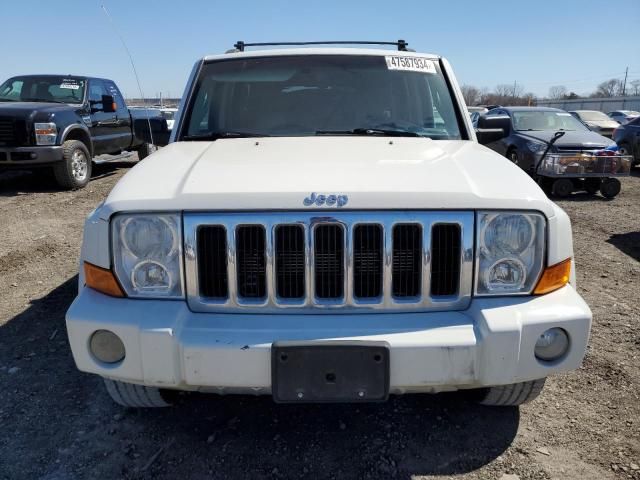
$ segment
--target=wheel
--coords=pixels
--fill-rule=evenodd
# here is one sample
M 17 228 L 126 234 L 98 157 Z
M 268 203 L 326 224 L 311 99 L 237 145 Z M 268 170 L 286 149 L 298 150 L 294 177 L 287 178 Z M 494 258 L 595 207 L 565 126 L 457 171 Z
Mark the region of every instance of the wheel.
M 606 198 L 613 198 L 618 195 L 621 189 L 621 184 L 619 180 L 615 178 L 607 178 L 602 181 L 600 188 L 600 193 Z
M 483 390 L 478 402 L 483 405 L 492 406 L 517 406 L 534 400 L 541 392 L 544 386 L 546 378 L 526 382 L 497 386 L 487 388 Z
M 147 143 L 143 143 L 139 148 L 137 152 L 138 154 L 138 159 L 141 160 L 145 158 L 150 155 L 156 151 L 157 151 L 157 147 L 155 145 Z
M 584 182 L 583 187 L 585 191 L 592 195 L 597 193 L 601 186 L 601 179 L 597 178 L 588 178 L 584 180 Z
M 556 196 L 562 198 L 566 197 L 572 193 L 574 186 L 571 180 L 563 178 L 555 180 L 552 185 L 552 193 Z
M 626 143 L 621 143 L 623 144 L 618 145 L 618 153 L 621 155 L 630 155 L 630 151 L 631 151 L 629 147 Z
M 160 389 L 154 387 L 150 387 L 122 382 L 109 379 L 103 378 L 107 390 L 113 401 L 122 406 L 130 408 L 155 408 L 172 406 L 162 396 Z
M 85 144 L 77 140 L 70 140 L 63 143 L 63 161 L 56 164 L 53 169 L 56 181 L 60 187 L 68 189 L 76 189 L 84 187 L 88 183 L 91 176 L 92 165 L 90 153 Z

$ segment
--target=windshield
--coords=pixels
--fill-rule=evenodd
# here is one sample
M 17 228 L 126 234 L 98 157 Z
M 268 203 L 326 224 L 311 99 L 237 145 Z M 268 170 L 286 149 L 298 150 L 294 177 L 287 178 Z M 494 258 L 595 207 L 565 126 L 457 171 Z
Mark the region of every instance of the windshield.
M 557 111 L 532 111 L 513 111 L 513 118 L 514 128 L 519 131 L 536 130 L 540 131 L 547 130 L 551 130 L 556 131 L 560 130 L 573 131 L 583 131 L 588 129 L 569 113 Z
M 73 77 L 51 76 L 21 76 L 11 78 L 0 85 L 0 101 L 41 102 L 66 103 L 72 103 L 76 104 L 84 102 L 85 80 Z
M 187 128 L 182 139 L 200 139 L 232 132 L 237 136 L 240 132 L 256 136 L 299 136 L 323 134 L 354 134 L 376 130 L 375 134 L 386 134 L 390 132 L 409 132 L 414 136 L 426 136 L 436 139 L 460 139 L 460 132 L 450 93 L 437 61 L 424 58 L 395 55 L 391 51 L 389 56 L 341 55 L 304 55 L 245 58 L 212 62 L 204 65 L 186 119 Z M 416 59 L 403 63 L 397 59 Z
M 624 115 L 631 116 L 639 116 L 640 114 L 640 112 L 637 111 L 623 110 L 619 112 L 623 113 Z
M 611 119 L 605 114 L 601 112 L 595 111 L 582 111 L 577 113 L 583 120 L 588 121 L 610 121 Z

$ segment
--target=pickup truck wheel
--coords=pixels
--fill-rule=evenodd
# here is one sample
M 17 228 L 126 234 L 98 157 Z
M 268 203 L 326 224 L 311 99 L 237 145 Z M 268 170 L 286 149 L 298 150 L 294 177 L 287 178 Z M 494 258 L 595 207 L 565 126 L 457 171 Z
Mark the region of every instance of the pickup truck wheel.
M 59 186 L 68 189 L 76 189 L 84 187 L 88 183 L 91 176 L 92 164 L 89 152 L 85 144 L 77 140 L 70 140 L 63 143 L 63 161 L 56 164 L 53 169 L 55 178 Z
M 145 158 L 150 155 L 156 151 L 157 151 L 157 147 L 154 145 L 148 143 L 144 143 L 139 147 L 138 152 L 138 159 L 141 160 Z
M 107 391 L 113 400 L 119 405 L 130 408 L 155 408 L 172 406 L 162 396 L 160 389 L 154 387 L 150 387 L 122 382 L 109 379 L 103 378 Z
M 485 389 L 482 395 L 478 400 L 479 404 L 490 406 L 517 406 L 534 400 L 541 392 L 544 386 L 546 378 L 520 383 L 496 386 Z
M 621 184 L 619 180 L 615 178 L 607 178 L 602 181 L 600 188 L 600 192 L 604 197 L 609 199 L 614 197 L 618 195 L 621 190 Z

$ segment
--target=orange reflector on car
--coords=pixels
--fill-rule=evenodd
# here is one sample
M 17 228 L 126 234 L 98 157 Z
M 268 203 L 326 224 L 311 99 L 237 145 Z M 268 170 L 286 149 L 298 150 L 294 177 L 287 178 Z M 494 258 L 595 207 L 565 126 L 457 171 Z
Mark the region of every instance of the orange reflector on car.
M 124 293 L 117 281 L 111 270 L 99 267 L 84 261 L 85 285 L 107 295 L 118 297 L 125 297 Z
M 546 268 L 537 285 L 533 293 L 536 294 L 545 294 L 556 290 L 564 286 L 570 281 L 571 259 L 567 259 L 557 264 Z

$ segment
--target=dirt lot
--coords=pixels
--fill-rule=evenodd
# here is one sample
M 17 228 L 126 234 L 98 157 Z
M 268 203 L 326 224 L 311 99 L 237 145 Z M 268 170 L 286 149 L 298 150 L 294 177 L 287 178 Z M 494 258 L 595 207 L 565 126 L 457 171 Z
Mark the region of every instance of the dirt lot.
M 277 406 L 268 398 L 185 395 L 173 410 L 124 411 L 110 401 L 98 378 L 76 371 L 67 342 L 63 316 L 74 296 L 82 224 L 85 217 L 131 166 L 124 163 L 100 168 L 88 188 L 78 192 L 58 192 L 50 183 L 29 174 L 0 173 L 0 479 L 165 478 L 495 478 L 511 473 L 522 479 L 577 479 L 640 478 L 640 309 L 637 302 L 640 283 L 640 173 L 624 181 L 622 194 L 612 202 L 580 194 L 560 203 L 572 218 L 580 290 L 595 313 L 591 345 L 581 370 L 550 379 L 540 399 L 519 409 L 493 409 L 478 407 L 456 394 L 394 398 L 384 405 L 346 406 Z

